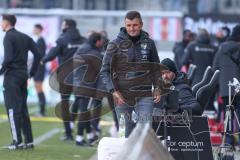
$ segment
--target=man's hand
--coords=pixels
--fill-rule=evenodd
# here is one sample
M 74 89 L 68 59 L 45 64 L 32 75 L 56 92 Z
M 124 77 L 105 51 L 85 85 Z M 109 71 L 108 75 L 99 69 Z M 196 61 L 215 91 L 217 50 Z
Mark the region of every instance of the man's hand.
M 156 103 L 158 103 L 161 99 L 160 90 L 158 89 L 154 89 L 153 96 L 155 104 Z
M 112 95 L 113 95 L 113 98 L 116 104 L 117 105 L 121 105 L 125 103 L 124 99 L 120 92 L 118 91 L 114 91 Z

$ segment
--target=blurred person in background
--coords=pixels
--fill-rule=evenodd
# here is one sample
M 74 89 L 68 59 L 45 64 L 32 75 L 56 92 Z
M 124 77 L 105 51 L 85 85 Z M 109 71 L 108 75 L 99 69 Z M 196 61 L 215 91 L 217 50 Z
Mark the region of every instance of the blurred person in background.
M 196 39 L 196 40 L 190 43 L 189 44 L 186 48 L 185 51 L 183 58 L 183 68 L 184 66 L 188 66 L 191 64 L 196 65 L 196 69 L 192 82 L 192 86 L 193 86 L 202 80 L 204 72 L 208 66 L 212 66 L 213 60 L 215 56 L 217 49 L 214 45 L 212 45 L 210 40 L 210 36 L 207 30 L 205 29 L 199 29 Z M 215 111 L 214 102 L 215 95 L 213 95 L 210 100 L 206 108 L 206 110 L 210 110 Z
M 178 69 L 179 70 L 181 69 L 182 65 L 182 60 L 184 53 L 184 51 L 188 44 L 192 41 L 194 37 L 191 31 L 189 30 L 185 30 L 184 29 L 183 33 L 182 37 L 183 35 L 182 41 L 175 43 L 174 47 L 173 48 L 174 58 L 174 62 L 175 62 Z
M 45 72 L 45 65 L 43 64 L 44 65 L 39 65 L 36 74 L 34 76 L 34 80 L 35 86 L 37 93 L 39 101 L 39 103 L 40 111 L 39 116 L 45 116 L 45 110 L 46 100 L 45 95 L 43 89 L 43 84 Z M 43 39 L 42 34 L 43 28 L 41 24 L 36 24 L 33 29 L 33 34 L 38 37 L 36 42 L 40 52 L 42 59 L 45 55 L 46 49 L 46 44 L 44 38 Z
M 216 69 L 220 70 L 219 87 L 219 94 L 222 98 L 223 102 L 223 106 L 222 104 L 223 109 L 220 109 L 218 117 L 220 118 L 221 112 L 221 110 L 224 110 L 224 114 L 226 110 L 226 105 L 228 105 L 229 91 L 228 84 L 230 80 L 232 82 L 233 78 L 236 78 L 239 82 L 240 78 L 240 69 L 239 64 L 235 63 L 231 58 L 231 55 L 235 54 L 235 52 L 239 52 L 237 53 L 240 54 L 240 25 L 236 25 L 233 29 L 232 33 L 228 40 L 222 43 L 220 46 L 213 63 L 213 69 L 216 70 Z M 234 96 L 234 99 L 232 103 L 234 106 L 237 112 L 238 120 L 240 117 L 240 98 L 239 94 L 234 95 L 234 90 L 231 91 L 232 99 Z M 227 143 L 232 144 L 230 145 L 234 146 L 234 139 L 233 135 L 227 135 Z M 240 139 L 238 139 L 238 148 L 240 144 Z M 233 123 L 233 117 L 232 119 L 232 125 Z M 233 128 L 233 126 L 230 127 Z
M 229 37 L 231 32 L 229 28 L 226 26 L 223 27 L 219 28 L 220 29 L 216 32 L 215 37 L 216 41 L 215 39 L 214 45 L 217 47 L 221 46 L 219 45 L 226 41 Z
M 100 131 L 99 124 L 102 105 L 100 99 L 94 99 L 90 100 L 91 97 L 87 97 L 83 95 L 76 95 L 76 97 L 73 105 L 71 111 L 77 113 L 78 108 L 80 110 L 80 114 L 78 116 L 78 122 L 77 126 L 78 128 L 76 138 L 76 145 L 79 146 L 93 145 L 93 142 L 99 138 L 101 130 Z M 81 46 L 76 52 L 74 55 L 74 57 L 80 56 L 86 54 L 95 56 L 101 60 L 102 60 L 102 54 L 101 54 L 103 42 L 102 39 L 101 34 L 96 32 L 92 32 L 89 36 L 88 40 L 84 43 Z M 103 85 L 100 77 L 97 77 L 97 81 L 94 83 L 87 83 L 82 81 L 83 77 L 84 77 L 85 69 L 80 68 L 74 72 L 74 85 L 78 86 L 94 88 L 99 89 L 104 89 L 106 85 Z M 92 104 L 93 108 L 92 112 L 90 112 L 89 108 Z M 86 129 L 86 136 L 87 140 L 85 140 L 84 136 L 84 132 Z M 92 124 L 92 129 L 91 127 Z
M 86 39 L 80 35 L 78 28 L 77 30 L 77 25 L 75 20 L 71 19 L 65 19 L 62 23 L 62 33 L 60 36 L 56 41 L 56 46 L 50 49 L 49 53 L 42 58 L 41 63 L 42 64 L 43 64 L 56 58 L 57 56 L 60 65 L 72 58 L 77 49 L 77 47 L 69 47 L 70 45 L 74 45 L 74 44 L 78 45 L 83 43 Z M 74 121 L 74 116 L 69 113 L 69 102 L 70 96 L 72 92 L 72 89 L 66 88 L 64 87 L 66 86 L 60 86 L 61 101 L 62 117 L 64 122 L 63 122 L 65 130 L 65 135 L 60 139 L 63 140 L 73 140 L 72 131 L 71 124 L 70 126 L 70 121 Z M 69 94 L 61 94 L 62 92 L 67 93 Z
M 220 27 L 219 29 L 214 36 L 215 36 L 214 39 L 213 45 L 219 48 L 221 44 L 228 40 L 230 36 L 231 32 L 231 30 L 226 26 L 222 26 L 224 27 Z M 223 110 L 225 106 L 224 105 L 223 100 L 221 96 L 219 96 L 219 85 L 216 90 L 217 90 L 218 99 L 217 100 L 218 104 L 217 121 L 218 122 L 222 121 L 221 120 L 221 116 L 222 118 L 221 114 L 222 114 L 224 110 Z
M 110 129 L 109 131 L 111 136 L 114 137 L 118 136 L 117 135 L 117 132 L 119 127 L 118 125 L 118 121 L 116 112 L 114 108 L 114 102 L 113 97 L 108 97 L 108 99 L 109 107 L 111 108 L 113 115 L 114 123 Z M 109 42 L 108 35 L 106 31 L 104 30 L 100 31 L 100 32 L 102 36 L 103 45 L 101 46 L 103 46 L 102 49 L 103 57 L 106 51 L 107 47 L 107 46 Z
M 27 105 L 27 82 L 28 78 L 33 77 L 37 70 L 39 64 L 40 58 L 40 54 L 36 44 L 35 43 L 32 38 L 18 31 L 14 27 L 17 20 L 15 15 L 4 14 L 6 15 L 2 15 L 2 23 L 1 23 L 3 31 L 6 32 L 3 43 L 4 47 L 4 59 L 0 71 L 0 75 L 4 74 L 3 88 L 4 100 L 5 104 L 11 129 L 12 137 L 13 142 L 8 146 L 8 149 L 13 150 L 25 148 L 25 149 L 34 148 L 32 130 Z M 28 58 L 28 53 L 30 50 L 33 54 L 33 61 L 32 66 L 29 73 L 28 70 L 27 62 Z M 23 145 L 22 133 L 24 136 L 24 143 Z
M 196 39 L 193 42 L 189 43 L 185 50 L 182 61 L 183 67 L 190 66 L 188 65 L 192 64 L 196 65 L 196 72 L 194 78 L 193 76 L 193 80 L 192 85 L 194 85 L 201 81 L 202 78 L 205 70 L 208 66 L 212 66 L 213 61 L 217 48 L 211 44 L 210 37 L 208 31 L 205 29 L 199 29 Z

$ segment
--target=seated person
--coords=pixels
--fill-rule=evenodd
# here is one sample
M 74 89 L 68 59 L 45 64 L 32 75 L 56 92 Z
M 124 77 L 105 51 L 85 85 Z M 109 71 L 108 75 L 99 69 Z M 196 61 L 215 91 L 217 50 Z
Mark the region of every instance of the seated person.
M 179 112 L 182 112 L 183 110 L 187 110 L 192 112 L 192 115 L 202 115 L 203 111 L 202 107 L 200 105 L 197 101 L 195 97 L 193 96 L 191 88 L 188 84 L 187 74 L 177 71 L 176 65 L 175 64 L 171 59 L 167 58 L 163 60 L 160 63 L 168 67 L 169 70 L 167 70 L 163 71 L 162 76 L 163 81 L 167 84 L 171 84 L 174 85 L 170 88 L 173 88 L 178 91 L 178 96 Z

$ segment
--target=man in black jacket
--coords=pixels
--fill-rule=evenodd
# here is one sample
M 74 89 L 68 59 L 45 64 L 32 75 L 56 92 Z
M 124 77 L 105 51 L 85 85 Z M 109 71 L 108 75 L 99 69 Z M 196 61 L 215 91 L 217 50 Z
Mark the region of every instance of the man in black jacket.
M 181 69 L 182 65 L 182 60 L 184 53 L 184 51 L 188 44 L 192 41 L 194 36 L 193 37 L 193 33 L 189 30 L 185 30 L 183 33 L 183 38 L 181 42 L 179 42 L 175 43 L 175 44 L 173 48 L 174 58 L 174 60 L 179 71 Z
M 203 76 L 203 74 L 205 70 L 208 66 L 212 66 L 213 61 L 216 51 L 216 47 L 213 46 L 210 41 L 210 37 L 208 32 L 204 29 L 199 29 L 199 32 L 197 36 L 196 40 L 190 43 L 185 50 L 185 51 L 182 61 L 183 59 L 183 65 L 188 66 L 191 64 L 193 64 L 197 66 L 195 75 L 193 79 L 192 85 L 194 85 L 199 82 L 200 82 Z
M 199 103 L 197 101 L 195 97 L 193 96 L 191 88 L 188 83 L 187 75 L 185 73 L 177 71 L 177 70 L 176 66 L 174 62 L 168 58 L 165 59 L 161 61 L 161 65 L 162 64 L 168 67 L 169 70 L 168 71 L 164 71 L 162 75 L 162 79 L 168 84 L 172 84 L 174 86 L 174 90 L 177 90 L 179 94 L 178 97 L 179 111 L 187 110 L 193 113 L 191 114 L 194 115 L 201 115 L 203 112 L 203 110 Z
M 135 100 L 136 97 L 134 97 L 124 94 L 124 87 L 129 84 L 123 84 L 123 80 L 135 78 L 144 75 L 137 67 L 141 65 L 141 62 L 154 62 L 159 63 L 159 59 L 157 51 L 155 44 L 153 40 L 149 38 L 148 33 L 142 30 L 143 24 L 140 13 L 136 11 L 129 11 L 125 17 L 125 27 L 122 27 L 116 39 L 109 43 L 106 53 L 104 56 L 101 74 L 103 78 L 103 82 L 106 86 L 107 90 L 112 94 L 115 101 L 118 118 L 122 115 L 124 116 L 126 128 L 125 135 L 127 138 L 130 134 L 134 126 L 131 116 L 134 109 L 138 117 L 138 122 L 143 123 L 147 123 L 151 122 L 152 118 L 153 105 L 154 101 L 157 102 L 160 100 L 160 93 L 157 88 L 153 94 L 153 97 L 147 97 L 149 96 L 139 98 L 137 102 L 134 106 L 128 104 L 126 99 L 130 99 Z M 122 69 L 122 67 L 118 67 L 122 64 L 127 62 L 138 62 L 136 64 L 135 71 L 130 71 L 124 75 L 118 71 Z M 146 86 L 140 86 L 140 91 L 145 90 L 151 90 L 152 87 L 150 85 L 154 82 L 152 81 Z M 130 90 L 127 87 L 126 90 Z
M 78 45 L 83 43 L 85 40 L 85 38 L 81 36 L 76 26 L 77 25 L 75 21 L 71 19 L 65 19 L 62 24 L 62 32 L 63 32 L 56 42 L 56 46 L 51 49 L 47 55 L 43 57 L 41 62 L 42 64 L 52 60 L 57 57 L 60 65 L 62 64 L 71 58 L 72 58 L 77 49 L 78 48 L 73 45 Z M 69 110 L 69 99 L 73 89 L 65 88 L 65 86 L 60 86 L 60 88 L 61 100 L 62 117 L 64 121 L 65 132 L 65 136 L 64 136 L 60 139 L 65 140 L 73 140 L 71 127 L 70 125 L 70 121 L 73 121 L 73 116 L 70 115 Z M 61 94 L 62 93 L 69 93 L 67 94 Z M 70 118 L 72 120 L 69 120 L 69 116 Z
M 46 102 L 45 95 L 44 93 L 42 84 L 44 80 L 45 70 L 45 65 L 39 65 L 36 73 L 34 77 L 35 89 L 36 89 L 39 101 L 40 112 L 39 114 L 40 116 L 44 116 L 45 114 L 45 108 Z M 34 26 L 33 33 L 37 36 L 37 40 L 36 42 L 40 52 L 42 59 L 45 55 L 46 49 L 46 44 L 44 38 L 43 39 L 42 34 L 43 28 L 41 24 L 37 24 Z
M 4 88 L 4 99 L 6 108 L 10 123 L 13 140 L 12 144 L 7 147 L 14 150 L 24 147 L 27 148 L 33 148 L 33 139 L 31 125 L 27 107 L 27 78 L 34 76 L 40 61 L 40 54 L 38 49 L 36 45 L 32 39 L 28 36 L 16 30 L 14 27 L 16 23 L 16 17 L 13 15 L 2 15 L 2 25 L 3 31 L 7 33 L 4 38 L 4 60 L 2 64 L 2 68 L 0 70 L 0 74 L 4 74 L 4 80 L 3 84 Z M 28 72 L 27 62 L 28 58 L 28 51 L 32 52 L 34 56 L 32 67 L 29 73 Z M 23 132 L 25 145 L 22 144 L 22 134 Z
M 220 46 L 213 63 L 213 69 L 216 70 L 220 70 L 219 85 L 219 95 L 222 97 L 223 101 L 223 107 L 224 112 L 227 104 L 228 105 L 229 90 L 228 85 L 229 81 L 232 81 L 234 77 L 235 78 L 239 80 L 240 80 L 240 69 L 239 64 L 235 63 L 236 62 L 232 60 L 231 56 L 235 54 L 235 52 L 239 52 L 240 48 L 240 25 L 238 25 L 234 27 L 231 35 L 227 41 L 223 42 Z M 237 110 L 238 116 L 239 119 L 240 117 L 240 96 L 237 94 L 238 95 L 234 96 L 234 101 L 232 102 L 234 106 Z M 233 138 L 231 135 L 232 139 L 228 137 L 227 142 L 233 145 Z M 218 116 L 220 119 L 222 109 L 220 108 L 219 114 Z M 232 97 L 234 94 L 234 90 L 232 90 L 231 93 Z M 240 143 L 240 139 L 238 143 L 239 145 Z
M 77 112 L 78 107 L 80 111 L 80 113 L 78 117 L 78 129 L 76 139 L 76 145 L 80 146 L 87 145 L 91 145 L 91 144 L 94 140 L 94 134 L 92 130 L 90 124 L 91 126 L 90 119 L 92 123 L 92 128 L 94 129 L 96 133 L 100 131 L 98 127 L 99 119 L 101 111 L 101 99 L 96 99 L 96 97 L 92 97 L 93 101 L 89 101 L 91 97 L 87 97 L 83 95 L 76 95 L 76 98 L 73 107 L 74 112 Z M 74 55 L 74 58 L 80 57 L 83 55 L 87 55 L 92 56 L 99 60 L 100 63 L 102 60 L 102 56 L 101 52 L 103 43 L 102 38 L 100 33 L 97 33 L 93 32 L 89 37 L 87 41 L 78 49 Z M 96 81 L 97 82 L 84 82 L 85 70 L 80 68 L 79 69 L 74 71 L 74 86 L 88 87 L 88 88 L 105 90 L 105 85 L 102 84 L 101 76 L 100 78 L 99 75 L 95 75 Z M 90 109 L 89 111 L 88 106 L 93 104 L 94 109 L 93 114 L 91 117 Z M 84 130 L 86 130 L 86 135 L 87 141 L 84 140 Z M 94 66 L 88 66 L 88 68 L 94 68 Z M 95 96 L 98 93 L 94 93 Z M 91 62 L 90 64 L 87 65 L 91 65 Z M 92 104 L 88 104 L 91 103 L 92 102 Z

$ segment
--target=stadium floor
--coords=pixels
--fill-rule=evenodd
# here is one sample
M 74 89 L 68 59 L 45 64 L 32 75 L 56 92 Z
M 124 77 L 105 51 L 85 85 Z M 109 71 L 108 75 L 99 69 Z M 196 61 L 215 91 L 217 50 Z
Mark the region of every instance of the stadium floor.
M 63 134 L 62 124 L 60 120 L 54 116 L 54 108 L 50 106 L 47 110 L 47 116 L 42 118 L 43 117 L 36 117 L 34 116 L 39 109 L 35 105 L 30 105 L 29 110 L 31 117 L 35 146 L 35 150 L 31 150 L 9 151 L 3 147 L 11 142 L 11 135 L 5 109 L 2 104 L 0 107 L 0 160 L 7 160 L 5 159 L 14 160 L 74 160 L 96 160 L 97 145 L 90 147 L 80 147 L 76 146 L 74 141 L 63 142 L 59 139 Z M 111 113 L 102 116 L 103 121 L 101 121 L 102 131 L 102 136 L 109 136 L 108 130 L 112 123 Z M 236 152 L 235 156 L 235 160 L 240 160 L 240 152 Z M 76 133 L 76 129 L 74 129 L 74 133 Z
M 32 116 L 37 113 L 32 111 L 33 110 L 37 111 L 37 107 L 33 105 L 28 107 L 31 113 L 32 127 L 34 137 L 34 141 L 36 144 L 34 150 L 29 150 L 9 151 L 3 147 L 11 143 L 11 135 L 5 109 L 2 104 L 0 107 L 0 160 L 7 160 L 5 159 L 14 160 L 72 160 L 78 160 L 76 159 L 86 160 L 91 159 L 92 156 L 96 154 L 97 146 L 91 147 L 79 147 L 75 145 L 75 141 L 67 142 L 60 141 L 59 139 L 63 134 L 62 124 L 60 120 L 53 116 L 54 114 L 54 108 L 48 108 L 47 117 L 41 118 Z M 102 136 L 108 136 L 108 129 L 112 122 L 106 122 L 104 123 L 101 122 L 102 126 L 102 132 L 103 130 Z M 74 133 L 76 133 L 76 129 L 74 129 Z M 106 118 L 109 119 L 110 116 Z

